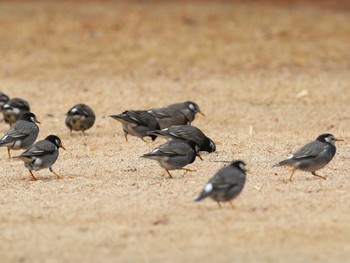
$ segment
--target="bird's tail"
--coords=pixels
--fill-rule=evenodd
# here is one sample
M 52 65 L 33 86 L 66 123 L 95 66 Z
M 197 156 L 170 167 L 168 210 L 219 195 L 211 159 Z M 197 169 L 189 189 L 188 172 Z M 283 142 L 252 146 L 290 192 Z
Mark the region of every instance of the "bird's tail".
M 288 159 L 284 160 L 272 166 L 273 167 L 288 166 L 292 166 L 294 162 L 292 159 Z
M 152 131 L 148 131 L 146 134 L 150 136 L 153 136 L 151 135 L 156 136 L 162 136 L 163 135 L 161 131 L 162 130 L 154 130 Z
M 193 202 L 199 202 L 206 198 L 208 195 L 208 191 L 207 193 L 204 189 L 199 195 L 198 197 L 193 200 Z
M 113 119 L 121 121 L 122 120 L 128 120 L 129 119 L 126 114 L 120 114 L 116 115 L 110 115 L 109 117 L 113 118 Z
M 159 130 L 155 130 L 153 131 L 147 131 L 146 134 L 153 139 L 151 140 L 153 141 L 159 136 L 163 136 L 162 132 Z

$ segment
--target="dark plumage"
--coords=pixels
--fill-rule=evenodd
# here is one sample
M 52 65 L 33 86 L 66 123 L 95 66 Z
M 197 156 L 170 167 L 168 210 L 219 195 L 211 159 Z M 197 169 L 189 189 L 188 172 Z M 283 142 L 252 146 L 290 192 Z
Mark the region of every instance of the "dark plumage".
M 308 172 L 310 172 L 315 176 L 326 179 L 326 177 L 316 174 L 316 171 L 323 168 L 325 166 L 331 161 L 334 156 L 336 152 L 335 141 L 342 141 L 342 139 L 337 139 L 331 134 L 320 134 L 316 140 L 309 143 L 305 145 L 294 153 L 288 158 L 274 165 L 273 167 L 284 166 L 288 166 L 292 167 L 292 172 L 289 179 L 291 182 L 294 173 L 297 169 Z
M 5 122 L 9 124 L 10 124 L 11 127 L 16 121 L 18 121 L 24 112 L 28 112 L 30 111 L 30 107 L 28 102 L 27 101 L 20 98 L 13 98 L 9 100 L 1 107 L 2 114 L 3 112 Z
M 17 158 L 24 161 L 25 167 L 29 170 L 30 174 L 35 181 L 36 179 L 32 171 L 36 171 L 47 168 L 59 179 L 61 177 L 53 171 L 52 166 L 58 158 L 59 153 L 58 149 L 60 148 L 65 149 L 61 142 L 60 138 L 54 135 L 50 135 L 43 140 L 39 141 L 33 145 L 28 149 L 18 156 L 12 158 Z
M 241 192 L 244 186 L 246 179 L 246 164 L 242 161 L 235 161 L 233 162 L 217 171 L 217 172 L 208 182 L 198 197 L 193 201 L 197 202 L 202 200 L 207 197 L 209 197 L 216 201 L 221 208 L 220 202 L 224 202 L 229 201 L 232 207 L 231 200 L 238 196 Z
M 176 139 L 167 142 L 161 145 L 149 153 L 145 154 L 141 157 L 150 159 L 155 160 L 159 163 L 159 165 L 165 169 L 171 179 L 173 177 L 168 170 L 173 170 L 178 169 L 188 171 L 192 171 L 192 170 L 184 168 L 183 167 L 194 162 L 197 155 L 200 158 L 198 145 L 192 141 L 186 142 L 182 140 Z
M 153 135 L 148 135 L 147 132 L 150 131 L 155 130 L 160 128 L 154 116 L 146 111 L 136 110 L 128 110 L 130 111 L 125 111 L 121 114 L 115 115 L 111 115 L 112 118 L 122 123 L 124 134 L 126 141 L 128 140 L 127 137 L 128 134 L 141 138 L 143 141 L 145 136 L 150 136 L 154 142 L 157 136 Z
M 21 117 L 9 130 L 0 140 L 0 147 L 7 147 L 9 159 L 11 156 L 10 150 L 13 149 L 13 150 L 26 149 L 30 147 L 35 141 L 37 137 L 39 132 L 39 127 L 35 124 L 39 122 L 34 114 L 30 112 L 25 112 Z
M 0 110 L 2 106 L 7 102 L 8 102 L 9 98 L 7 95 L 1 92 L 0 93 Z
M 206 151 L 210 153 L 215 151 L 216 150 L 216 146 L 214 142 L 204 134 L 201 130 L 194 126 L 184 125 L 176 125 L 160 130 L 158 130 L 147 132 L 148 135 L 159 136 L 161 136 L 172 139 L 179 139 L 187 141 L 194 141 L 199 147 L 200 151 Z
M 147 111 L 155 117 L 161 129 L 167 128 L 174 125 L 190 125 L 193 120 L 194 120 L 197 113 L 204 115 L 197 104 L 191 101 L 187 101 L 183 103 L 178 103 L 172 104 L 166 107 L 160 108 L 155 108 Z
M 75 131 L 82 131 L 83 134 L 85 134 L 85 130 L 90 129 L 93 125 L 95 121 L 96 117 L 93 110 L 88 106 L 84 104 L 76 104 L 67 112 L 67 116 L 65 122 L 66 126 L 70 129 L 70 132 Z

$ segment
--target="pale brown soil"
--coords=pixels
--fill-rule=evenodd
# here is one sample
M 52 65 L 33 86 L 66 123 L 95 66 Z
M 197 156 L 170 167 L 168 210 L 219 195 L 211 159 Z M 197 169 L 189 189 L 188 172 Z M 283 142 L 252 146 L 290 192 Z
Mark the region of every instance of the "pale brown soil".
M 288 169 L 270 167 L 305 143 L 316 138 L 320 133 L 329 132 L 349 140 L 350 108 L 350 15 L 342 9 L 322 9 L 309 5 L 288 7 L 270 5 L 217 3 L 183 3 L 125 3 L 91 2 L 78 4 L 37 2 L 27 3 L 0 2 L 0 90 L 14 97 L 23 97 L 29 101 L 33 111 L 41 121 L 39 140 L 50 134 L 59 134 L 68 151 L 62 152 L 53 169 L 64 177 L 59 181 L 47 170 L 37 172 L 38 182 L 31 181 L 28 173 L 21 162 L 8 160 L 6 150 L 0 150 L 0 262 L 348 262 L 350 257 L 349 162 L 350 146 L 346 143 L 337 143 L 337 154 L 330 164 L 318 173 L 327 176 L 327 180 L 318 179 L 307 173 L 297 172 L 292 183 L 288 182 Z M 200 128 L 217 143 L 217 152 L 204 155 L 204 161 L 197 160 L 187 167 L 198 170 L 185 175 L 180 171 L 173 171 L 174 180 L 161 178 L 163 171 L 156 162 L 139 158 L 143 154 L 153 149 L 164 140 L 145 143 L 133 136 L 125 143 L 120 124 L 107 116 L 129 109 L 146 109 L 192 99 L 198 103 L 207 117 L 197 117 L 193 124 Z M 224 164 L 217 161 L 241 159 L 247 162 L 251 169 L 244 191 L 234 202 L 235 210 L 227 204 L 221 209 L 210 199 L 198 204 L 191 202 L 207 181 Z M 81 102 L 91 105 L 97 116 L 96 125 L 83 136 L 77 134 L 71 136 L 64 124 L 65 113 L 73 104 Z M 3 135 L 9 127 L 1 122 L 0 129 Z

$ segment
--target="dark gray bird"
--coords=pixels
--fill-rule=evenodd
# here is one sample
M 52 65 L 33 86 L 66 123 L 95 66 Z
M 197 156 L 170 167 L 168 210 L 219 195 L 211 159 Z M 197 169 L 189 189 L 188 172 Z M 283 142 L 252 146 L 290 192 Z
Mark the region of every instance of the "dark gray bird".
M 88 106 L 84 104 L 76 104 L 67 112 L 67 116 L 65 122 L 66 126 L 70 129 L 71 135 L 73 130 L 76 131 L 81 131 L 84 135 L 86 130 L 92 127 L 95 121 L 96 117 L 93 110 Z
M 178 139 L 174 139 L 167 142 L 161 145 L 149 153 L 145 154 L 140 157 L 156 160 L 162 168 L 164 168 L 168 174 L 170 178 L 173 178 L 169 171 L 170 170 L 184 170 L 187 172 L 194 171 L 183 167 L 189 164 L 193 163 L 197 155 L 201 159 L 202 159 L 199 153 L 199 148 L 197 144 L 192 141 L 187 142 Z
M 39 141 L 33 145 L 28 149 L 18 156 L 12 158 L 17 158 L 24 161 L 25 167 L 29 170 L 31 177 L 32 175 L 33 180 L 37 180 L 32 171 L 36 171 L 47 168 L 58 178 L 56 179 L 62 178 L 58 174 L 53 171 L 52 166 L 58 158 L 59 152 L 59 148 L 66 150 L 62 144 L 60 138 L 54 135 L 50 135 L 43 140 Z
M 205 116 L 201 111 L 198 105 L 191 101 L 187 101 L 183 103 L 178 103 L 172 104 L 166 107 L 160 108 L 155 108 L 147 111 L 155 117 L 161 129 L 167 128 L 174 125 L 190 125 L 193 120 L 194 120 L 197 113 L 201 114 L 201 115 Z
M 39 131 L 39 129 L 36 123 L 40 123 L 34 114 L 30 112 L 24 112 L 21 117 L 9 130 L 0 140 L 0 147 L 7 147 L 9 160 L 11 157 L 10 149 L 14 149 L 12 150 L 26 149 L 30 147 L 34 143 L 37 138 Z
M 0 93 L 0 110 L 2 106 L 7 102 L 8 102 L 9 98 L 7 95 L 1 92 Z
M 292 181 L 293 173 L 298 169 L 303 171 L 310 172 L 315 176 L 326 179 L 326 177 L 316 174 L 316 171 L 323 168 L 325 166 L 331 161 L 334 156 L 336 152 L 335 142 L 344 140 L 335 138 L 332 134 L 326 133 L 318 136 L 316 140 L 309 143 L 305 145 L 294 153 L 288 158 L 274 165 L 273 167 L 283 166 L 287 166 L 291 167 L 291 173 L 289 181 Z
M 216 146 L 214 142 L 209 138 L 198 128 L 194 126 L 184 125 L 176 125 L 160 130 L 158 130 L 147 132 L 148 135 L 159 136 L 161 136 L 172 139 L 179 139 L 187 141 L 194 141 L 199 147 L 200 151 L 206 151 L 210 153 L 216 151 Z
M 215 175 L 210 179 L 198 197 L 194 200 L 195 202 L 202 201 L 204 198 L 209 197 L 216 201 L 221 208 L 220 202 L 224 202 L 229 201 L 232 207 L 233 207 L 231 200 L 237 197 L 241 192 L 245 184 L 246 178 L 246 164 L 242 161 L 237 160 L 233 162 L 217 171 Z
M 144 141 L 143 137 L 150 136 L 154 142 L 157 136 L 153 135 L 148 135 L 147 132 L 150 131 L 160 129 L 155 117 L 146 111 L 134 110 L 128 110 L 130 111 L 125 111 L 121 114 L 115 115 L 111 115 L 112 118 L 122 123 L 124 134 L 126 141 L 128 141 L 127 136 L 129 134 L 140 138 Z
M 1 107 L 2 114 L 3 112 L 5 122 L 9 124 L 10 124 L 11 127 L 16 121 L 18 121 L 24 112 L 28 112 L 30 111 L 30 107 L 28 102 L 27 101 L 20 98 L 13 98 L 9 100 Z

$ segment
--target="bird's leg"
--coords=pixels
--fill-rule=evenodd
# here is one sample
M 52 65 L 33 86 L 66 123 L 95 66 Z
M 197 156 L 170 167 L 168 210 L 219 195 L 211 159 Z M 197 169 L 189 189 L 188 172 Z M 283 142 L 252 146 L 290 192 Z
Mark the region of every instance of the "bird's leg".
M 222 207 L 219 201 L 217 203 L 220 209 L 222 208 Z
M 30 174 L 32 177 L 35 182 L 37 179 L 34 175 L 32 171 L 30 170 L 29 169 Z
M 145 141 L 143 137 L 142 139 L 141 137 L 142 141 L 146 143 L 146 139 Z
M 124 132 L 124 136 L 126 141 L 128 142 L 128 138 L 127 137 L 128 133 Z
M 58 174 L 53 171 L 52 167 L 49 168 L 49 170 L 58 178 L 56 179 L 61 179 L 61 178 Z
M 316 174 L 316 172 L 312 172 L 313 175 L 323 179 L 326 180 L 326 177 Z
M 235 209 L 234 204 L 233 206 L 232 201 L 229 201 L 230 205 L 232 209 Z
M 173 179 L 171 178 L 173 178 L 170 172 L 166 169 L 165 169 L 169 176 L 169 178 Z
M 289 178 L 289 180 L 291 183 L 295 170 L 294 166 L 292 169 L 291 167 L 291 174 Z
M 84 136 L 86 135 L 84 130 L 82 130 L 83 137 Z
M 8 154 L 8 158 L 11 159 L 10 147 L 7 147 Z

